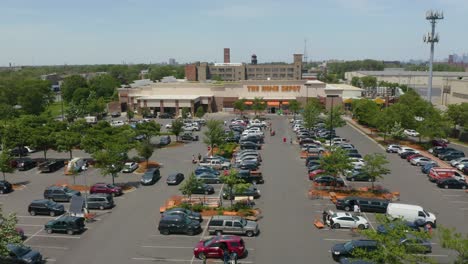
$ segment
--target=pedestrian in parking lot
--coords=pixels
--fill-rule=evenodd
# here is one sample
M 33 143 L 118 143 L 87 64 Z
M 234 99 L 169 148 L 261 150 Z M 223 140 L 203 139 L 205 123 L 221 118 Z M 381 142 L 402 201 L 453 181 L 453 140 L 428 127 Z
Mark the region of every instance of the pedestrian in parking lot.
M 353 208 L 355 215 L 358 215 L 359 216 L 361 212 L 360 207 L 358 204 L 359 203 L 356 203 Z
M 326 223 L 326 219 L 327 221 L 328 214 L 326 210 L 324 210 L 322 214 L 322 219 L 325 226 Z
M 201 159 L 202 157 L 200 153 L 198 153 L 198 161 L 201 162 Z
M 427 223 L 426 225 L 425 223 L 424 230 L 430 235 L 432 235 L 432 228 L 431 224 Z

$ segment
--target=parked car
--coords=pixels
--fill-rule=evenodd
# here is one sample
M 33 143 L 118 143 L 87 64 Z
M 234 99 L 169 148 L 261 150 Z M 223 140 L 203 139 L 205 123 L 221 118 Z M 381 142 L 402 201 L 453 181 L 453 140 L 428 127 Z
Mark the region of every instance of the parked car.
M 197 187 L 192 193 L 193 194 L 200 194 L 205 195 L 214 194 L 215 191 L 213 186 L 206 184 L 202 184 L 198 186 Z M 182 194 L 186 195 L 186 194 L 183 190 Z
M 17 160 L 17 164 L 16 166 L 19 171 L 25 171 L 35 167 L 37 164 L 37 162 L 29 158 L 22 158 Z
M 398 152 L 401 148 L 401 146 L 399 145 L 394 144 L 390 144 L 386 149 L 386 152 L 391 153 L 398 153 Z
M 134 162 L 126 162 L 124 165 L 124 169 L 121 171 L 124 173 L 131 173 L 137 169 L 138 169 L 139 166 L 138 163 Z
M 359 205 L 361 212 L 384 213 L 386 213 L 389 201 L 385 200 L 386 199 L 369 198 L 349 196 L 342 199 L 338 199 L 335 205 L 337 209 L 342 210 L 349 211 L 353 211 L 354 205 L 357 204 Z
M 402 132 L 407 136 L 418 137 L 420 134 L 416 131 L 412 129 L 406 129 Z
M 37 200 L 33 200 L 28 207 L 28 211 L 30 215 L 34 216 L 37 214 L 54 216 L 63 214 L 65 211 L 64 206 L 55 202 L 49 200 L 43 199 L 39 199 Z
M 235 188 L 233 189 L 231 195 L 229 192 L 228 188 L 224 188 L 222 194 L 223 199 L 234 200 L 235 197 L 252 197 L 255 199 L 257 199 L 261 197 L 260 192 L 255 186 L 251 186 L 243 190 L 240 191 Z
M 407 151 L 400 154 L 400 156 L 402 159 L 406 159 L 409 156 L 416 155 L 414 154 L 419 154 L 419 151 L 418 151 L 412 150 L 414 151 Z
M 156 183 L 161 177 L 159 168 L 148 168 L 142 177 L 140 181 L 141 184 L 144 185 L 152 185 Z
M 43 263 L 43 256 L 37 251 L 31 249 L 31 248 L 24 245 L 16 244 L 7 244 L 6 247 L 8 255 L 8 257 L 5 257 L 5 262 L 0 262 L 3 263 L 22 263 L 35 264 L 39 264 Z M 1 257 L 0 260 L 4 261 Z
M 462 158 L 458 158 L 451 161 L 450 164 L 452 167 L 456 167 L 458 164 L 468 162 L 468 157 L 460 157 Z
M 203 220 L 202 216 L 200 213 L 192 211 L 188 209 L 182 208 L 172 208 L 167 210 L 162 213 L 162 217 L 173 215 L 179 215 L 181 216 L 190 218 L 190 219 L 195 221 L 202 222 Z
M 160 139 L 159 145 L 162 146 L 166 146 L 170 144 L 171 143 L 171 139 L 170 136 L 166 135 L 167 136 L 161 136 Z
M 419 157 L 424 157 L 420 154 L 419 153 L 415 154 L 406 156 L 406 159 L 409 163 L 411 160 L 412 159 Z
M 243 149 L 253 149 L 257 150 L 261 149 L 261 145 L 258 144 L 250 141 L 245 141 L 240 143 L 240 148 Z
M 116 118 L 116 117 L 120 117 L 121 115 L 121 113 L 117 111 L 111 113 L 111 117 Z
M 205 166 L 198 166 L 194 171 L 195 175 L 199 175 L 203 173 L 204 172 L 206 172 L 217 175 L 220 175 L 220 172 L 217 170 L 211 167 Z
M 223 255 L 223 249 L 219 246 L 221 243 L 225 245 L 228 251 L 236 254 L 240 258 L 244 258 L 247 254 L 247 250 L 244 241 L 241 237 L 232 235 L 219 235 L 221 236 L 216 236 L 206 239 L 199 241 L 194 248 L 194 257 L 199 259 L 212 258 L 221 258 Z
M 208 223 L 207 230 L 210 234 L 215 234 L 219 236 L 223 234 L 228 234 L 245 235 L 249 237 L 255 236 L 260 233 L 259 227 L 257 222 L 253 221 L 246 220 L 245 218 L 238 216 L 226 216 L 219 215 L 215 216 L 212 216 Z
M 428 177 L 429 181 L 434 182 L 438 180 L 440 180 L 448 178 L 454 178 L 458 180 L 465 180 L 465 176 L 459 173 L 456 169 L 452 168 L 431 168 L 428 174 Z
M 431 253 L 432 251 L 432 246 L 430 242 L 430 241 L 419 238 L 411 234 L 407 234 L 405 238 L 401 238 L 399 243 L 404 246 L 407 252 L 412 253 L 420 253 L 424 254 Z
M 353 255 L 353 251 L 357 249 L 368 251 L 372 251 L 377 250 L 378 246 L 377 241 L 373 240 L 369 240 L 362 239 L 358 240 L 352 240 L 348 242 L 344 243 L 335 244 L 331 249 L 332 258 L 336 261 L 338 261 L 342 258 L 347 257 L 352 257 Z
M 366 173 L 360 170 L 354 170 L 350 173 L 352 174 L 347 175 L 346 178 L 349 181 L 367 181 L 371 182 L 372 180 L 372 178 Z
M 91 185 L 90 192 L 92 194 L 97 193 L 101 193 L 110 194 L 114 196 L 119 196 L 123 194 L 123 191 L 121 187 L 110 184 L 104 183 L 97 183 L 92 186 Z
M 439 157 L 444 154 L 451 151 L 460 151 L 454 148 L 448 147 L 446 148 L 435 149 L 434 148 L 433 153 L 435 156 Z
M 65 163 L 65 160 L 59 159 L 61 160 L 51 160 L 43 162 L 38 165 L 38 168 L 41 173 L 48 173 L 56 171 L 61 168 L 64 167 Z
M 16 147 L 10 150 L 10 154 L 13 156 L 26 156 L 29 152 L 27 148 L 23 147 Z
M 359 216 L 352 215 L 351 213 L 343 212 L 337 212 L 332 215 L 331 216 L 331 220 L 327 220 L 328 225 L 332 222 L 331 226 L 336 229 L 343 228 L 351 228 L 366 229 L 369 227 L 369 223 L 367 219 L 363 217 Z
M 340 178 L 335 177 L 327 175 L 322 175 L 324 176 L 319 176 L 314 178 L 313 181 L 314 183 L 325 186 L 330 186 L 341 187 L 345 185 L 343 180 Z
M 43 195 L 45 200 L 46 199 L 47 199 L 55 201 L 70 202 L 71 198 L 74 196 L 81 196 L 81 193 L 78 191 L 69 189 L 68 187 L 56 186 L 49 186 L 51 187 L 47 187 Z
M 161 217 L 158 227 L 159 232 L 164 235 L 168 235 L 172 233 L 175 234 L 186 234 L 192 236 L 200 233 L 202 229 L 200 225 L 200 222 L 193 220 L 186 216 L 180 215 L 166 215 Z
M 203 172 L 205 173 L 199 174 L 201 175 L 196 175 L 197 178 L 203 182 L 209 184 L 219 184 L 222 182 L 220 177 L 217 175 L 209 173 Z
M 89 209 L 99 209 L 101 210 L 113 208 L 115 206 L 114 202 L 113 197 L 111 194 L 101 193 L 94 193 L 96 194 L 91 194 L 87 196 L 87 205 Z
M 422 221 L 417 221 L 413 222 L 407 221 L 396 220 L 385 224 L 381 224 L 376 227 L 376 232 L 382 234 L 386 234 L 392 230 L 399 227 L 403 227 L 405 230 L 410 231 L 418 231 L 418 232 L 422 230 L 426 222 Z
M 419 151 L 416 151 L 416 150 L 409 147 L 403 146 L 401 146 L 397 153 L 401 156 L 402 153 L 410 152 L 419 153 Z
M 357 153 L 348 152 L 347 155 L 348 157 L 353 158 L 363 158 L 361 154 Z
M 410 161 L 411 164 L 417 166 L 423 166 L 429 163 L 434 163 L 436 162 L 428 158 L 423 156 L 418 156 L 420 157 L 412 158 Z
M 468 185 L 466 181 L 464 180 L 460 180 L 453 178 L 445 178 L 447 179 L 442 179 L 437 181 L 436 183 L 439 188 L 452 189 L 467 189 L 468 187 Z
M 7 181 L 1 180 L 0 181 L 0 194 L 4 194 L 9 193 L 13 191 L 13 187 L 12 184 Z
M 431 143 L 434 147 L 435 146 L 447 147 L 447 143 L 449 143 L 445 140 L 443 139 L 433 139 L 432 141 L 431 139 Z
M 459 170 L 463 171 L 463 168 L 468 166 L 468 161 L 464 162 L 462 162 L 457 164 L 456 168 Z
M 434 146 L 434 147 L 429 149 L 428 152 L 436 156 L 437 156 L 438 152 L 448 147 L 444 146 Z
M 428 163 L 422 166 L 421 169 L 422 173 L 427 174 L 428 174 L 431 168 L 440 167 L 436 162 L 432 162 L 434 163 Z
M 177 185 L 185 179 L 184 174 L 180 173 L 173 173 L 168 175 L 166 182 L 169 185 Z
M 192 134 L 194 133 L 185 133 L 180 136 L 181 141 L 182 140 L 189 141 L 197 141 L 199 140 L 199 136 L 197 135 Z
M 62 217 L 52 220 L 45 224 L 44 229 L 46 232 L 50 234 L 54 232 L 65 232 L 70 235 L 83 232 L 85 229 L 85 223 L 84 225 L 85 220 L 83 217 L 67 216 L 62 216 Z
M 460 151 L 449 151 L 442 154 L 439 154 L 439 158 L 445 161 L 451 161 L 451 160 L 463 157 L 465 157 L 465 156 L 464 152 Z
M 159 116 L 160 119 L 169 119 L 173 118 L 173 115 L 169 113 L 160 113 Z
M 242 170 L 248 170 L 250 171 L 255 170 L 253 171 L 258 170 L 259 166 L 259 164 L 257 162 L 248 160 L 249 161 L 244 161 L 236 165 L 236 167 Z

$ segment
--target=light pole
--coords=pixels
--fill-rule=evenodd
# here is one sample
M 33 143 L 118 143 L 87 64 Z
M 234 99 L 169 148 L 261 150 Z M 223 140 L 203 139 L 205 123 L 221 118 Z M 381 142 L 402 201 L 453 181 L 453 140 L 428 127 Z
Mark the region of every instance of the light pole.
M 332 145 L 332 138 L 333 122 L 333 98 L 335 97 L 331 97 L 331 101 L 330 114 L 330 128 L 329 132 L 330 132 L 329 139 L 330 147 L 330 151 L 332 148 L 331 149 Z
M 87 187 L 88 187 L 87 184 L 87 172 L 86 174 L 88 167 L 86 162 L 82 167 L 84 179 L 85 191 L 85 207 L 87 211 L 88 207 L 88 201 L 87 203 L 88 193 L 89 191 Z
M 437 22 L 437 20 L 440 20 L 444 18 L 443 12 L 433 11 L 430 11 L 426 12 L 426 20 L 429 20 L 431 24 L 431 32 L 424 36 L 423 38 L 424 42 L 429 43 L 430 43 L 430 52 L 429 69 L 428 90 L 427 95 L 427 99 L 431 104 L 432 90 L 433 69 L 434 49 L 434 43 L 437 43 L 439 40 L 439 36 L 435 32 L 435 26 Z

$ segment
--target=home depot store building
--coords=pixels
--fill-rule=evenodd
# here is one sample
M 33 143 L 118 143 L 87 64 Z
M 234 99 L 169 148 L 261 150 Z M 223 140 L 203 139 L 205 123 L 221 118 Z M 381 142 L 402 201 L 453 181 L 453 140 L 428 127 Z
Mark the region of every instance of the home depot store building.
M 245 81 L 219 84 L 215 83 L 189 82 L 179 82 L 157 83 L 148 81 L 143 83 L 130 85 L 130 87 L 118 89 L 120 103 L 123 112 L 128 108 L 139 111 L 145 107 L 149 108 L 153 113 L 161 113 L 168 112 L 178 114 L 181 108 L 189 108 L 193 114 L 200 105 L 206 112 L 229 111 L 233 111 L 235 101 L 239 99 L 246 99 L 246 105 L 251 105 L 254 98 L 261 97 L 267 104 L 267 111 L 274 114 L 279 109 L 287 109 L 288 102 L 291 100 L 297 100 L 303 103 L 307 102 L 307 98 L 325 98 L 331 94 L 327 91 L 325 83 L 314 80 L 310 81 L 304 80 L 297 81 L 291 80 L 286 81 Z

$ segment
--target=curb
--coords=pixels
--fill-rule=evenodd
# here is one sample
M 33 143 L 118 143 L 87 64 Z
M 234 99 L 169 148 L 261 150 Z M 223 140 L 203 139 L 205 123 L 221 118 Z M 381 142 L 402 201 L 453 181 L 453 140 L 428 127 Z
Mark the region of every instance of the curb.
M 129 189 L 125 190 L 121 191 L 126 194 L 134 191 L 138 188 L 131 186 Z
M 378 142 L 373 138 L 368 135 L 364 132 L 357 126 L 350 121 L 346 120 L 347 124 L 354 128 L 357 131 L 368 138 L 369 139 L 378 145 L 381 149 L 385 151 L 386 149 Z

